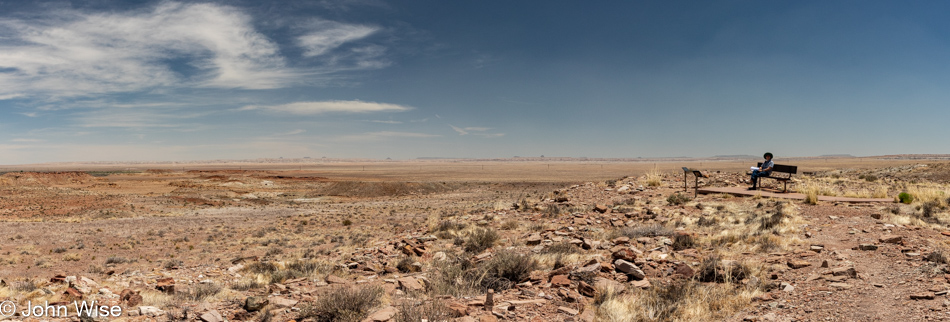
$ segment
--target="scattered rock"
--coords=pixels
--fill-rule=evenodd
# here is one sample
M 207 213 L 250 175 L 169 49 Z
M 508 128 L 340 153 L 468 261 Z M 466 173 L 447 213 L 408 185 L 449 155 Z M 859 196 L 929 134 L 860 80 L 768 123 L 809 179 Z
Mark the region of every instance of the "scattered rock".
M 873 251 L 878 249 L 878 246 L 873 244 L 860 244 L 858 247 L 859 250 L 866 251 Z
M 631 281 L 630 284 L 634 287 L 645 289 L 651 287 L 651 283 L 646 279 L 641 279 L 643 280 L 635 281 Z
M 606 213 L 609 209 L 606 205 L 598 204 L 594 206 L 594 210 L 600 213 Z
M 559 306 L 558 309 L 559 312 L 562 312 L 572 316 L 578 315 L 579 313 L 579 311 L 575 309 L 569 308 L 570 307 Z
M 807 261 L 801 260 L 789 260 L 787 263 L 788 266 L 793 269 L 798 269 L 810 266 L 812 264 Z
M 327 283 L 332 284 L 347 284 L 347 280 L 341 278 L 334 275 L 327 275 L 325 279 L 324 279 Z
M 156 289 L 165 293 L 172 294 L 175 292 L 175 280 L 171 277 L 162 278 L 157 280 Z
M 377 322 L 388 321 L 394 317 L 398 312 L 396 308 L 391 306 L 387 306 L 369 315 L 363 322 Z
M 886 243 L 897 244 L 902 242 L 902 236 L 896 235 L 885 235 L 879 238 L 879 242 L 884 243 Z
M 916 300 L 932 300 L 935 298 L 935 294 L 932 292 L 922 292 L 920 293 L 911 294 L 909 299 Z
M 857 274 L 856 270 L 852 267 L 842 267 L 840 268 L 836 268 L 831 271 L 832 275 L 837 276 L 846 276 L 852 278 L 856 278 Z
M 203 314 L 199 317 L 201 321 L 208 322 L 222 322 L 225 320 L 217 310 L 212 310 Z
M 269 299 L 270 304 L 272 304 L 279 308 L 288 308 L 293 307 L 299 302 L 296 300 L 290 299 L 282 297 L 276 296 Z
M 420 291 L 425 290 L 423 286 L 416 278 L 412 277 L 404 277 L 398 279 L 399 286 L 404 290 L 409 291 Z
M 142 315 L 152 317 L 164 316 L 165 312 L 162 310 L 156 307 L 152 306 L 141 306 L 137 308 L 140 315 Z
M 620 259 L 619 259 L 614 262 L 615 268 L 617 271 L 622 272 L 638 280 L 645 278 L 645 273 L 638 267 L 633 263 Z
M 675 269 L 675 274 L 686 278 L 690 278 L 695 274 L 695 270 L 693 269 L 688 265 L 684 263 L 680 263 L 682 264 L 677 265 Z
M 530 235 L 526 240 L 526 245 L 530 246 L 539 245 L 543 240 L 543 239 L 540 234 L 535 233 L 535 234 Z
M 550 283 L 555 286 L 569 286 L 571 283 L 567 275 L 556 275 L 551 278 Z

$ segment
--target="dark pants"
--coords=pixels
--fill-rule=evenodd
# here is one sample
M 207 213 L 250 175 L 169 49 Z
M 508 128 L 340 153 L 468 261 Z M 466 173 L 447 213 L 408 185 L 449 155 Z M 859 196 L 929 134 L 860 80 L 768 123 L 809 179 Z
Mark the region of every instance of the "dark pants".
M 757 187 L 758 179 L 758 178 L 763 177 L 767 177 L 770 175 L 770 171 L 764 172 L 763 172 L 759 170 L 753 170 L 752 172 L 751 179 L 751 183 L 753 187 Z

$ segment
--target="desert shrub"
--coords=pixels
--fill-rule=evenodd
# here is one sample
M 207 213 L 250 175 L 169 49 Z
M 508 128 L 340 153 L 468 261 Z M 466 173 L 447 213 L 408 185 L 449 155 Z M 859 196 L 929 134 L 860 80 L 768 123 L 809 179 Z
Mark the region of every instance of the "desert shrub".
M 196 285 L 186 292 L 179 291 L 175 294 L 175 298 L 180 301 L 191 301 L 198 302 L 203 301 L 209 297 L 213 296 L 219 293 L 223 288 L 217 284 L 213 283 L 201 283 Z
M 342 221 L 342 225 L 345 226 L 349 226 L 353 224 L 353 221 L 349 219 L 345 219 Z
M 443 301 L 428 301 L 421 303 L 414 303 L 406 300 L 398 305 L 398 312 L 394 318 L 396 322 L 440 321 L 449 321 L 456 316 L 447 306 Z
M 296 260 L 286 266 L 286 270 L 292 272 L 293 278 L 305 277 L 313 275 L 313 274 L 329 272 L 333 270 L 333 265 L 327 263 L 308 260 Z
M 625 198 L 627 199 L 613 203 L 613 206 L 621 206 L 623 205 L 632 206 L 636 205 L 637 201 L 637 199 L 633 198 Z
M 402 273 L 407 273 L 412 272 L 413 268 L 412 269 L 412 265 L 414 262 L 413 258 L 411 257 L 406 256 L 399 260 L 396 265 L 397 270 L 398 270 Z
M 817 205 L 819 200 L 818 199 L 818 189 L 808 189 L 804 190 L 805 197 L 804 202 L 807 204 L 813 205 Z
M 559 205 L 555 204 L 550 204 L 552 205 L 546 205 L 542 210 L 542 214 L 549 217 L 554 217 L 564 213 L 564 208 Z
M 783 220 L 784 216 L 781 211 L 778 211 L 770 216 L 764 216 L 760 218 L 760 223 L 759 230 L 770 230 L 775 227 L 779 225 Z
M 231 284 L 228 288 L 239 291 L 246 291 L 263 287 L 264 285 L 255 280 L 243 280 Z
M 686 280 L 684 281 L 674 281 L 670 283 L 652 287 L 645 296 L 650 299 L 649 304 L 649 310 L 654 312 L 657 321 L 672 321 L 679 311 L 685 307 L 687 298 L 694 294 L 697 287 L 696 282 L 692 280 Z
M 18 292 L 32 292 L 38 288 L 38 284 L 34 280 L 28 279 L 24 279 L 22 280 L 16 281 L 12 283 L 12 289 Z
M 674 193 L 670 195 L 669 195 L 667 199 L 667 202 L 671 205 L 682 205 L 690 201 L 691 199 L 686 195 L 678 193 Z
M 928 254 L 925 258 L 925 260 L 939 264 L 946 264 L 948 263 L 948 259 L 944 252 L 940 250 L 936 250 Z
M 758 245 L 758 251 L 762 253 L 768 253 L 777 250 L 781 249 L 781 246 L 773 235 L 757 235 L 753 241 L 754 243 Z
M 446 260 L 435 262 L 436 274 L 433 278 L 429 291 L 438 295 L 451 295 L 457 297 L 469 295 L 480 292 L 482 275 L 476 268 L 476 265 L 470 260 L 468 256 L 459 256 L 452 253 Z
M 278 268 L 276 264 L 269 262 L 254 262 L 245 266 L 242 270 L 248 272 L 256 274 L 269 274 L 274 272 L 278 270 Z
M 656 187 L 661 185 L 662 183 L 662 174 L 656 169 L 652 170 L 646 174 L 646 181 L 648 186 L 652 187 Z
M 901 192 L 898 196 L 898 198 L 901 203 L 908 204 L 912 203 L 914 201 L 914 197 L 911 195 L 905 192 Z
M 65 253 L 62 258 L 63 261 L 78 261 L 81 259 L 81 255 L 77 253 Z
M 183 265 L 183 262 L 179 260 L 166 260 L 163 265 L 163 267 L 167 270 L 176 269 Z
M 509 219 L 502 224 L 500 228 L 504 230 L 512 230 L 516 229 L 520 226 L 520 222 L 514 219 Z
M 877 179 L 879 178 L 874 175 L 868 174 L 870 175 L 865 175 L 864 174 L 863 179 L 869 182 L 873 182 L 879 180 Z
M 672 246 L 675 251 L 679 251 L 690 248 L 694 247 L 696 243 L 693 236 L 688 234 L 676 234 L 674 237 Z
M 623 236 L 633 239 L 645 237 L 672 236 L 673 232 L 672 230 L 664 226 L 657 224 L 656 225 L 631 227 L 625 227 L 611 233 L 611 238 Z
M 464 251 L 472 253 L 479 253 L 493 246 L 496 241 L 500 238 L 497 232 L 489 228 L 476 228 L 469 233 L 464 243 Z
M 538 264 L 535 260 L 528 256 L 509 251 L 502 251 L 495 254 L 493 258 L 485 263 L 482 268 L 484 272 L 484 278 L 482 284 L 486 289 L 505 290 L 510 288 L 520 282 L 527 279 L 531 271 L 537 268 Z
M 572 254 L 581 252 L 580 248 L 566 241 L 561 242 L 552 244 L 546 247 L 541 250 L 541 254 Z
M 123 257 L 117 256 L 109 256 L 111 257 L 107 258 L 104 264 L 106 265 L 113 264 L 121 264 L 129 262 L 129 260 Z
M 712 226 L 718 224 L 718 219 L 712 216 L 703 216 L 698 219 L 696 224 L 701 227 L 707 227 Z
M 58 247 L 54 249 L 53 248 L 52 252 L 58 254 L 63 253 L 67 251 L 67 249 L 63 247 Z
M 467 225 L 463 222 L 451 221 L 442 221 L 432 228 L 431 232 L 450 231 L 456 231 L 464 229 Z
M 699 281 L 703 282 L 730 283 L 737 282 L 749 276 L 751 272 L 751 268 L 734 261 L 723 261 L 717 256 L 711 256 L 702 262 L 694 277 Z
M 437 274 L 433 277 L 429 291 L 437 295 L 451 295 L 456 297 L 484 293 L 489 289 L 500 290 L 505 290 L 528 278 L 530 272 L 538 267 L 538 263 L 529 256 L 509 251 L 500 251 L 491 259 L 480 264 L 475 264 L 465 256 L 451 255 L 447 260 L 438 262 L 436 269 Z
M 299 320 L 311 318 L 315 321 L 322 322 L 331 322 L 342 321 L 347 322 L 354 321 L 359 321 L 365 317 L 371 310 L 380 304 L 383 290 L 380 286 L 367 286 L 357 287 L 341 287 L 330 290 L 328 293 L 311 303 L 304 304 L 301 308 Z
M 936 211 L 943 208 L 940 202 L 941 201 L 933 200 L 932 201 L 928 201 L 921 204 L 921 213 L 922 217 L 927 218 L 932 218 Z

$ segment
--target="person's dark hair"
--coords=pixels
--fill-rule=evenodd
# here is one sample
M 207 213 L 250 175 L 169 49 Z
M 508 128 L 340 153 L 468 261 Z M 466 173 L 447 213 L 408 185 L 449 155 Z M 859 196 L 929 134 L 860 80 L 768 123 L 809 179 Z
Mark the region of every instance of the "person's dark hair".
M 773 154 L 769 152 L 766 152 L 763 157 L 766 158 L 773 158 Z

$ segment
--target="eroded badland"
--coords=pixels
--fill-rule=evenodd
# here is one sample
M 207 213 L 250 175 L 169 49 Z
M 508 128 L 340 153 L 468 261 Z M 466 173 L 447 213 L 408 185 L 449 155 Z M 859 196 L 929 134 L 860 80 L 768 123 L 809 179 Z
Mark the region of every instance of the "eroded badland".
M 897 160 L 843 158 L 778 161 L 800 166 L 791 189 L 810 195 L 897 199 L 902 192 L 914 199 L 905 202 L 851 203 L 818 202 L 715 194 L 692 196 L 693 177 L 688 177 L 689 192 L 684 194 L 682 166 L 702 170 L 710 177 L 698 180 L 705 187 L 745 187 L 750 161 L 612 162 L 463 162 L 441 161 L 226 165 L 189 165 L 185 167 L 80 165 L 9 169 L 0 179 L 0 300 L 18 307 L 4 318 L 20 320 L 79 320 L 73 304 L 88 303 L 121 310 L 121 314 L 100 314 L 99 320 L 278 321 L 665 321 L 669 320 L 850 321 L 944 320 L 950 317 L 948 257 L 950 253 L 950 163 L 938 160 Z M 67 307 L 66 315 L 23 316 L 29 303 Z M 765 187 L 779 188 L 782 184 L 766 179 Z

